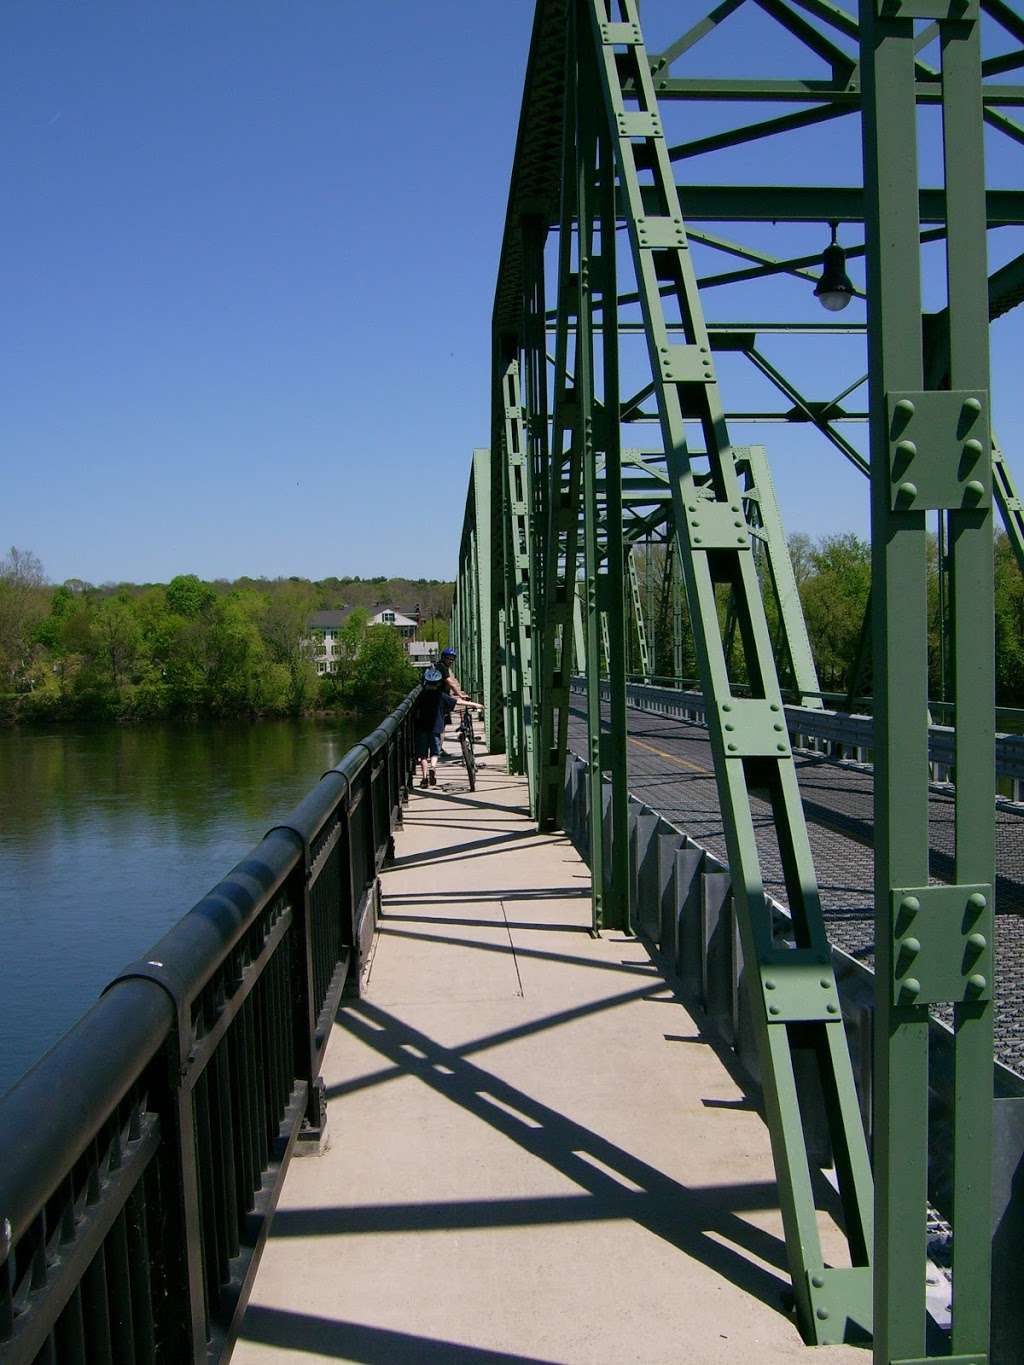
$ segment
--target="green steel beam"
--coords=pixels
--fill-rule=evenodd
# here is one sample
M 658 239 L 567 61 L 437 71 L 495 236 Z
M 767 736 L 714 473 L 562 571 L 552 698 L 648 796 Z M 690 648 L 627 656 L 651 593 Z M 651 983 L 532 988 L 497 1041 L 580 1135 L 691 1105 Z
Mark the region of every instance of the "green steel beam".
M 840 103 L 858 106 L 862 100 L 857 86 L 842 86 L 828 80 L 787 80 L 675 78 L 660 77 L 654 82 L 658 98 L 666 100 L 803 103 L 808 102 Z M 982 88 L 982 99 L 986 109 L 1024 106 L 1024 86 L 1012 86 L 999 83 L 992 83 Z M 917 104 L 933 104 L 941 102 L 941 93 L 933 81 L 918 81 L 915 88 Z
M 688 222 L 712 221 L 723 222 L 763 221 L 782 222 L 837 222 L 865 223 L 865 191 L 858 187 L 772 186 L 696 186 L 687 184 L 679 187 Z M 986 196 L 987 226 L 996 227 L 1024 224 L 1024 190 L 989 190 Z M 943 224 L 947 221 L 945 191 L 929 187 L 919 191 L 919 223 Z M 658 196 L 646 187 L 641 198 L 648 212 L 658 209 Z
M 862 324 L 705 323 L 697 291 L 780 274 L 812 275 L 816 258 L 781 259 L 689 226 L 702 222 L 864 222 L 868 244 L 850 246 L 850 256 L 879 250 L 877 187 L 674 185 L 673 163 L 842 115 L 877 117 L 876 88 L 862 96 L 859 73 L 885 54 L 859 51 L 868 26 L 828 0 L 756 0 L 758 7 L 834 69 L 825 81 L 679 81 L 669 65 L 741 6 L 727 0 L 656 59 L 645 53 L 634 0 L 538 0 L 494 303 L 496 374 L 518 357 L 524 385 L 533 617 L 542 625 L 531 651 L 532 671 L 516 672 L 518 625 L 495 609 L 511 731 L 526 687 L 536 704 L 538 817 L 548 829 L 560 823 L 572 647 L 590 680 L 587 748 L 595 926 L 614 924 L 624 841 L 616 806 L 626 773 L 622 725 L 625 610 L 621 574 L 625 548 L 652 533 L 668 536 L 686 580 L 687 613 L 678 572 L 668 579 L 673 595 L 673 667 L 682 675 L 685 614 L 709 708 L 718 776 L 799 1318 L 808 1340 L 838 1339 L 845 1321 L 870 1322 L 870 1178 L 841 1022 L 812 1013 L 823 997 L 801 987 L 803 968 L 832 985 L 816 889 L 790 754 L 771 747 L 780 687 L 772 651 L 789 657 L 802 699 L 813 704 L 818 688 L 764 457 L 728 445 L 729 420 L 807 421 L 834 441 L 834 422 L 866 418 L 838 407 L 862 380 L 825 403 L 811 401 L 758 350 L 758 333 L 857 334 Z M 981 76 L 1015 69 L 1013 54 L 954 77 L 955 47 L 975 24 L 972 0 L 956 22 L 945 19 L 944 0 L 875 0 L 864 8 L 877 32 L 919 10 L 929 22 L 906 40 L 898 100 L 887 86 L 883 116 L 900 113 L 903 143 L 912 142 L 915 106 L 945 101 L 947 150 L 965 146 L 958 133 L 971 89 L 968 126 L 987 124 L 1019 141 L 1024 132 L 996 110 L 1024 104 L 1024 86 L 984 84 Z M 969 298 L 966 237 L 992 227 L 1024 224 L 1024 191 L 975 189 L 968 197 L 956 176 L 981 178 L 979 159 L 947 174 L 940 189 L 902 184 L 900 249 L 906 252 L 946 236 L 949 203 L 950 307 Z M 852 1270 L 830 1270 L 821 1263 L 790 1044 L 792 1032 L 814 1039 L 845 1209 Z M 981 672 L 965 602 L 981 562 L 975 523 L 960 509 L 948 509 L 954 617 L 951 666 L 956 687 L 973 702 Z M 787 101 L 812 107 L 666 146 L 655 95 L 673 99 Z M 774 942 L 765 907 L 748 797 L 754 790 L 773 799 L 789 899 L 797 920 L 796 946 Z M 747 355 L 792 404 L 790 411 L 726 415 L 715 383 L 714 356 L 727 348 Z M 985 882 L 977 815 L 991 799 L 970 763 L 957 825 L 957 883 Z M 981 1215 L 959 1191 L 959 1342 L 970 1359 L 982 1360 L 966 1298 L 980 1273 L 978 1257 L 962 1249 L 964 1227 L 982 1244 Z M 965 1094 L 978 1099 L 986 1025 L 983 1010 L 959 1014 L 958 1054 Z M 617 336 L 641 329 L 655 378 L 623 401 L 618 394 Z M 756 680 L 752 699 L 733 696 L 714 592 L 728 586 L 745 672 Z M 644 322 L 620 319 L 611 248 L 622 223 L 627 229 Z M 640 464 L 619 446 L 622 421 L 659 421 L 669 468 Z M 560 226 L 554 357 L 549 375 L 545 354 L 544 247 L 549 227 Z M 747 260 L 751 265 L 696 280 L 686 247 L 691 239 Z M 991 480 L 1024 547 L 1024 515 L 998 448 L 991 449 Z M 881 1283 L 894 1271 L 890 1170 L 879 1188 Z M 969 370 L 976 322 L 965 302 L 954 393 L 987 385 Z M 515 543 L 499 498 L 492 559 L 499 584 L 508 580 Z M 753 546 L 782 606 L 782 640 L 769 640 Z M 898 1205 L 917 1220 L 917 1157 L 897 1169 Z M 914 1075 L 895 1112 L 910 1116 L 912 1146 L 926 1121 Z M 879 443 L 878 313 L 872 317 L 872 450 Z M 885 681 L 897 725 L 916 731 L 919 712 L 891 681 Z M 891 565 L 907 563 L 902 508 L 891 507 Z M 898 1273 L 914 1304 L 924 1287 L 917 1248 Z M 610 726 L 594 697 L 603 659 L 613 680 Z M 1024 22 L 1000 0 L 981 0 L 982 9 L 1008 29 Z M 931 71 L 918 55 L 941 28 L 944 71 Z M 1000 286 L 1004 310 L 1021 300 L 1013 262 Z M 916 1314 L 886 1292 L 887 1322 Z M 887 620 L 898 589 L 872 601 L 877 620 Z M 907 622 L 919 606 L 916 568 L 908 580 Z M 612 839 L 604 840 L 604 803 L 612 779 Z M 471 583 L 466 583 L 462 631 L 472 633 Z M 897 299 L 895 330 L 912 331 L 904 301 Z M 839 437 L 845 458 L 867 472 L 862 455 Z M 611 145 L 617 169 L 616 184 L 605 174 Z M 925 374 L 917 390 L 946 388 Z M 601 97 L 588 85 L 597 62 Z M 872 306 L 880 297 L 875 261 Z M 702 449 L 686 444 L 700 429 Z
M 518 739 L 517 768 L 527 774 L 532 815 L 537 814 L 537 780 L 536 767 L 537 725 L 533 699 L 535 682 L 534 617 L 531 607 L 531 581 L 534 564 L 531 546 L 532 484 L 520 397 L 518 361 L 511 360 L 502 377 L 504 421 L 503 444 L 504 501 L 507 534 L 506 571 L 509 584 L 506 595 L 506 614 L 516 662 L 512 684 L 515 733 Z
M 639 671 L 645 684 L 651 681 L 651 673 L 647 642 L 647 635 L 641 591 L 635 561 L 635 551 L 631 545 L 626 555 L 628 571 L 629 599 L 631 606 L 631 620 L 638 653 Z
M 744 508 L 748 522 L 762 531 L 761 544 L 778 607 L 785 652 L 789 659 L 793 685 L 802 706 L 817 709 L 822 708 L 819 683 L 799 594 L 765 451 L 761 445 L 735 449 L 737 471 L 743 490 Z
M 607 613 L 603 610 L 596 487 L 597 457 L 594 427 L 594 323 L 592 266 L 594 257 L 593 224 L 598 139 L 592 64 L 582 59 L 576 37 L 576 26 L 586 24 L 587 17 L 576 4 L 570 14 L 570 69 L 580 90 L 575 105 L 576 114 L 574 179 L 577 216 L 576 324 L 574 377 L 577 406 L 577 445 L 582 468 L 586 674 L 591 683 L 587 691 L 587 744 L 586 763 L 589 792 L 589 860 L 591 876 L 592 929 L 597 933 L 606 927 L 606 899 L 604 793 L 601 746 L 601 694 L 595 680 L 600 676 L 599 629 L 606 629 Z M 610 647 L 605 634 L 605 657 L 610 663 Z
M 543 614 L 540 647 L 539 743 L 537 819 L 542 831 L 561 826 L 570 699 L 570 620 L 577 580 L 582 478 L 580 410 L 573 376 L 569 374 L 568 357 L 572 321 L 578 313 L 578 280 L 573 268 L 573 224 L 577 209 L 575 127 L 575 81 L 562 69 L 566 95 L 560 154 L 561 171 L 560 222 L 556 287 L 557 323 L 553 376 L 554 396 L 549 450 L 545 521 L 539 527 L 545 542 L 543 557 Z
M 586 0 L 608 126 L 612 133 L 665 448 L 674 495 L 676 537 L 685 572 L 694 640 L 705 697 L 741 936 L 798 1315 L 808 1340 L 842 1340 L 848 1319 L 867 1327 L 870 1317 L 871 1187 L 866 1148 L 791 755 L 781 715 L 782 701 L 735 467 L 731 457 L 711 350 L 634 0 L 621 0 L 613 23 L 602 0 Z M 852 1268 L 838 1270 L 824 1266 L 791 1050 L 794 1036 L 812 1039 L 823 1092 L 832 1098 L 826 1113 L 844 1200 Z M 750 809 L 751 789 L 771 794 L 790 904 L 797 929 L 794 947 L 777 943 L 765 894 Z M 715 586 L 727 583 L 736 599 L 740 637 L 754 696 L 740 699 L 731 688 L 717 612 Z M 712 477 L 698 488 L 686 442 L 687 419 L 701 422 Z M 668 283 L 685 328 L 685 343 L 669 341 L 661 290 Z M 641 189 L 640 166 L 652 179 Z
M 994 876 L 992 509 L 980 38 L 976 7 L 938 10 L 941 46 L 945 177 L 949 208 L 947 263 L 951 357 L 949 390 L 925 388 L 917 217 L 919 203 L 913 87 L 915 10 L 922 0 L 902 4 L 898 17 L 877 14 L 875 0 L 863 0 L 860 13 L 864 106 L 864 165 L 868 202 L 873 584 L 873 690 L 875 698 L 875 794 L 876 968 L 874 1103 L 877 1242 L 875 1276 L 875 1362 L 940 1359 L 927 1353 L 925 1318 L 928 1110 L 928 1005 L 947 1002 L 954 1008 L 956 1103 L 953 1119 L 953 1292 L 951 1353 L 959 1360 L 988 1361 L 991 1228 L 992 1016 L 992 884 Z M 955 884 L 937 887 L 929 877 L 927 757 L 927 511 L 938 510 L 947 521 L 953 582 L 951 613 L 956 731 Z

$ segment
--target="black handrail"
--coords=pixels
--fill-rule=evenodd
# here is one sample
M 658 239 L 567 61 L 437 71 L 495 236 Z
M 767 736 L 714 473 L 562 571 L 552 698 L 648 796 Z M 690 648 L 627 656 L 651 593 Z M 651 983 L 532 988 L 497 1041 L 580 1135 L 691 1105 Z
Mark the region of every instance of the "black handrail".
M 379 871 L 393 853 L 393 831 L 400 822 L 413 764 L 410 708 L 414 692 L 375 730 L 343 757 L 291 813 L 141 959 L 121 972 L 77 1025 L 0 1101 L 0 1363 L 132 1361 L 162 1365 L 224 1360 L 233 1345 L 289 1158 L 298 1143 L 320 1143 L 325 1119 L 319 1070 L 342 992 L 356 993 L 379 907 Z

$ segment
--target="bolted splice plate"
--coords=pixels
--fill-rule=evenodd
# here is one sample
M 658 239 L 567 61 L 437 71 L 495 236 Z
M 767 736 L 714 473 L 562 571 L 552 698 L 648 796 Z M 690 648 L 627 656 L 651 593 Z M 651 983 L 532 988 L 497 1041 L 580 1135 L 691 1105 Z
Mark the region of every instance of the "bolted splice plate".
M 714 382 L 714 370 L 709 350 L 702 350 L 698 346 L 690 344 L 666 344 L 659 347 L 658 358 L 661 380 L 672 383 L 709 384 Z
M 781 704 L 762 699 L 739 698 L 731 697 L 719 704 L 719 714 L 727 758 L 737 758 L 761 756 L 779 758 L 790 754 L 789 737 Z
M 690 500 L 686 505 L 687 526 L 691 543 L 695 549 L 750 549 L 749 533 L 739 502 L 732 504 L 723 503 L 708 499 Z
M 643 248 L 666 249 L 686 246 L 686 237 L 681 218 L 662 216 L 647 216 L 637 220 L 637 230 L 639 245 Z
M 617 131 L 620 137 L 634 138 L 663 137 L 663 131 L 660 116 L 655 112 L 633 111 L 624 111 L 615 114 Z
M 894 1005 L 907 1006 L 955 1002 L 978 1003 L 991 1001 L 994 966 L 993 940 L 992 886 L 981 885 L 933 886 L 893 889 L 890 902 L 890 928 L 892 947 L 892 997 Z
M 639 24 L 631 23 L 624 23 L 602 22 L 600 26 L 602 44 L 609 46 L 625 45 L 630 46 L 642 44 L 642 37 Z
M 834 975 L 831 964 L 778 961 L 760 964 L 762 991 L 768 1022 L 774 1024 L 841 1021 L 842 1015 Z
M 972 391 L 894 391 L 886 394 L 890 469 L 890 507 L 897 511 L 985 509 L 991 505 L 991 447 L 988 396 L 984 390 Z
M 815 1343 L 819 1345 L 840 1344 L 848 1340 L 869 1338 L 872 1330 L 872 1271 L 870 1266 L 857 1266 L 807 1270 L 807 1287 L 810 1300 Z

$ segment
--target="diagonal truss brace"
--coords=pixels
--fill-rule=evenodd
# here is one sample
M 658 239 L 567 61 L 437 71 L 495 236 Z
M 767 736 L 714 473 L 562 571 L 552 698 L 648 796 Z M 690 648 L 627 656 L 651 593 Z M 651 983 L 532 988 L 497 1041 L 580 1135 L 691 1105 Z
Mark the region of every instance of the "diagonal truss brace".
M 736 468 L 733 461 L 710 346 L 635 1 L 616 0 L 612 14 L 603 0 L 581 0 L 580 38 L 584 60 L 594 61 L 614 151 L 673 496 L 676 532 L 708 719 L 759 1056 L 798 1318 L 809 1341 L 843 1341 L 850 1322 L 865 1330 L 870 1324 L 872 1193 L 867 1152 L 791 752 L 782 718 L 782 701 Z M 817 1068 L 845 1211 L 851 1268 L 837 1269 L 824 1266 L 796 1079 L 795 1053 L 806 1046 Z M 771 801 L 796 935 L 793 944 L 778 940 L 764 887 L 751 810 L 754 794 Z M 716 604 L 716 583 L 731 588 L 752 697 L 739 698 L 732 691 Z M 704 434 L 711 477 L 699 487 L 686 444 L 686 419 L 699 419 Z M 678 306 L 685 340 L 670 334 L 663 292 Z

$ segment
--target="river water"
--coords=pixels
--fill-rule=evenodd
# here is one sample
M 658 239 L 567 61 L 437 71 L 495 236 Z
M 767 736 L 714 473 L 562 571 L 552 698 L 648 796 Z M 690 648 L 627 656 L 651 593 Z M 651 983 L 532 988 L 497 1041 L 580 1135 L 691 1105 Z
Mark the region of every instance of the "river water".
M 144 728 L 85 725 L 48 730 L 0 729 L 0 1095 L 77 1020 L 121 967 L 144 953 L 278 821 L 375 721 L 268 720 L 252 724 L 151 725 Z

